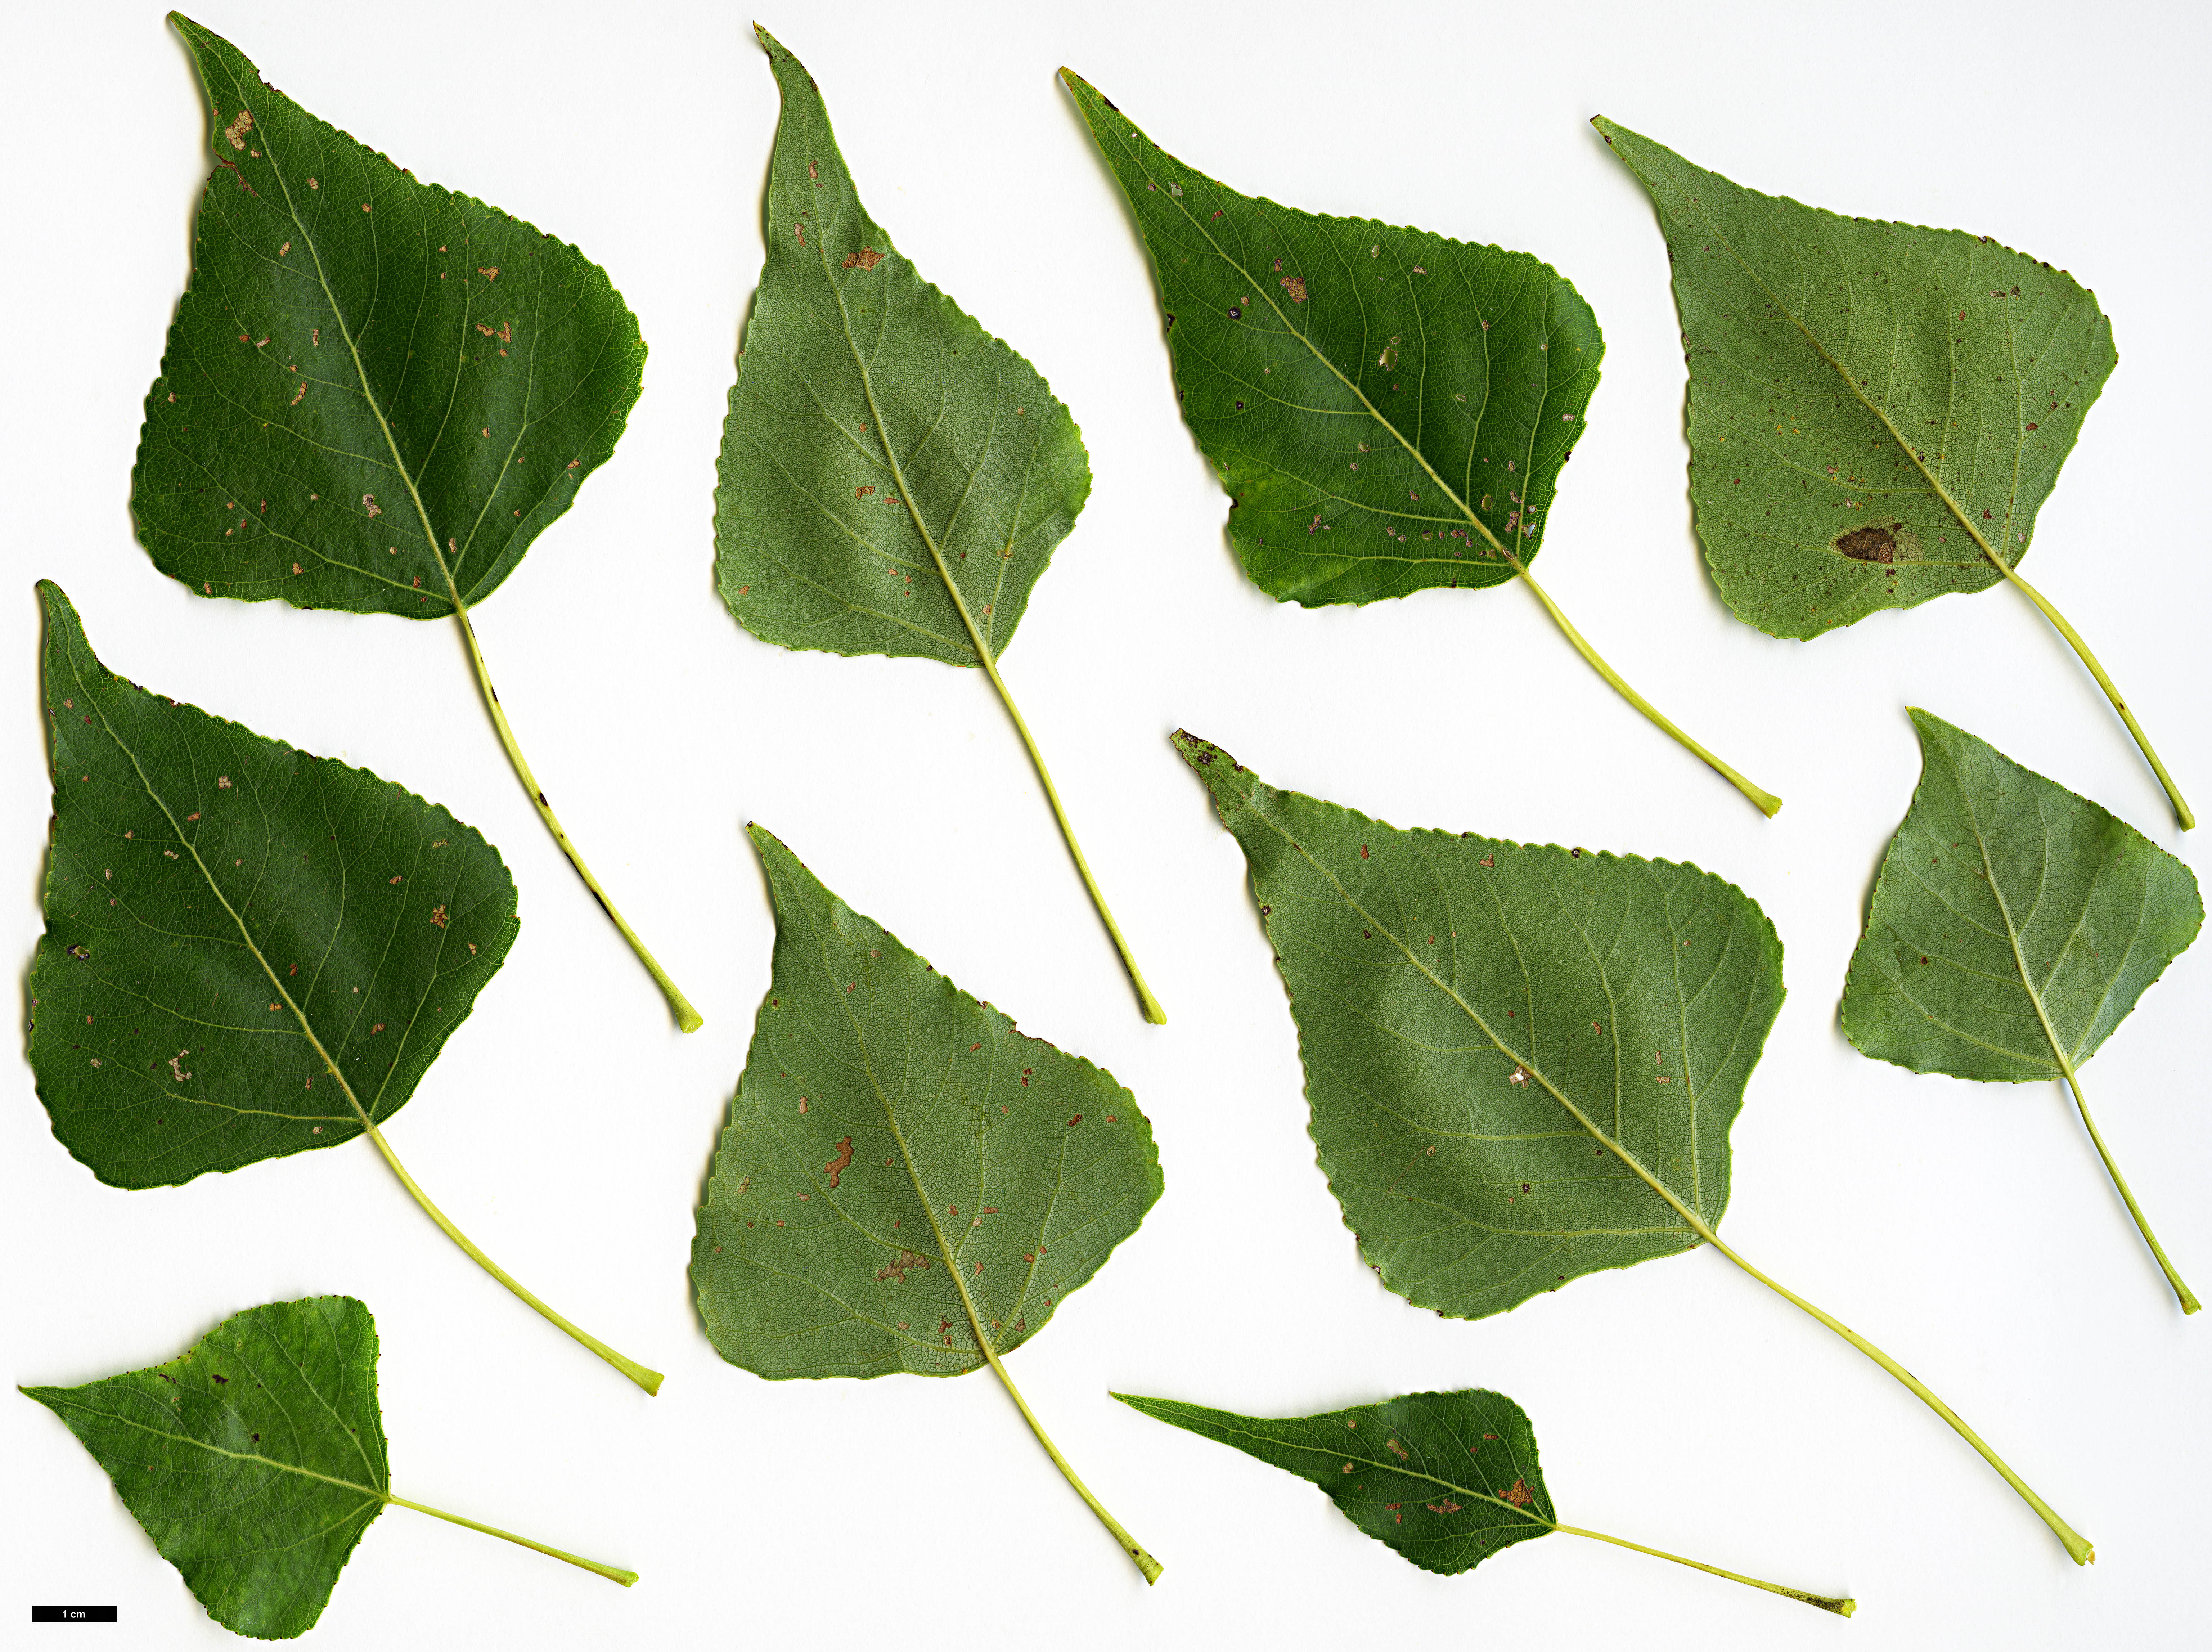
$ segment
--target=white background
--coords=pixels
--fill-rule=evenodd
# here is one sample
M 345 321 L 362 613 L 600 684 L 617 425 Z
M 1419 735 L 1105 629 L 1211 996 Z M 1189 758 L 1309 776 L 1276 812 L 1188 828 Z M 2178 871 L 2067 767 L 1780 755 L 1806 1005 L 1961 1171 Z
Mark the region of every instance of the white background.
M 207 164 L 199 96 L 155 5 L 16 7 L 0 461 L 0 956 L 27 962 L 40 927 L 47 791 L 36 695 L 36 575 L 67 587 L 100 655 L 130 678 L 411 787 L 481 826 L 511 864 L 524 926 L 507 964 L 389 1137 L 464 1229 L 571 1315 L 669 1376 L 649 1400 L 507 1297 L 430 1226 L 365 1145 L 126 1193 L 58 1148 L 22 1063 L 0 1064 L 0 1376 L 67 1384 L 170 1357 L 218 1319 L 263 1301 L 350 1292 L 375 1311 L 396 1490 L 635 1570 L 623 1592 L 597 1577 L 401 1509 L 380 1519 L 339 1582 L 316 1643 L 331 1648 L 915 1646 L 2128 1647 L 2198 1644 L 2212 1437 L 2212 1323 L 2185 1323 L 2055 1086 L 1974 1085 L 1862 1060 L 1838 1030 L 1836 1004 L 1877 859 L 1918 771 L 1904 706 L 1917 703 L 2116 811 L 2187 858 L 2163 799 L 2115 718 L 2050 627 L 2015 593 L 1948 598 L 1807 643 L 1765 637 L 1717 598 L 1687 525 L 1680 353 L 1664 252 L 1645 198 L 1584 123 L 1603 112 L 1753 187 L 1858 213 L 1986 233 L 2075 272 L 2114 318 L 2120 362 L 2043 517 L 2029 569 L 2134 697 L 2184 787 L 2212 805 L 2204 695 L 2203 204 L 2198 121 L 2210 34 L 2197 6 L 1627 3 L 1513 7 L 1129 0 L 1085 8 L 791 1 L 763 19 L 814 71 L 874 216 L 927 275 L 1024 352 L 1076 412 L 1097 476 L 1006 661 L 1105 888 L 1173 1019 L 1146 1027 L 1007 725 L 977 673 L 783 652 L 726 616 L 711 584 L 711 490 L 737 333 L 762 258 L 758 200 L 777 113 L 744 11 L 726 4 L 202 3 L 201 20 L 305 106 L 412 167 L 574 240 L 611 271 L 653 350 L 617 456 L 477 617 L 524 749 L 603 881 L 708 1017 L 678 1036 L 654 988 L 592 907 L 505 768 L 451 626 L 204 600 L 157 574 L 125 508 L 144 391 L 187 270 L 189 221 Z M 1711 1254 L 1577 1280 L 1507 1316 L 1449 1322 L 1408 1307 L 1358 1261 L 1306 1134 L 1292 1024 L 1243 883 L 1243 862 L 1165 737 L 1178 724 L 1219 741 L 1261 774 L 1402 824 L 1695 860 L 1749 890 L 1778 924 L 1791 991 L 1737 1128 L 1728 1236 L 1749 1258 L 1887 1346 L 1954 1404 L 2098 1546 L 2077 1571 L 2033 1515 L 1937 1420 L 1875 1367 Z M 766 979 L 771 918 L 742 825 L 756 819 L 963 986 L 1135 1090 L 1157 1127 L 1168 1191 L 1141 1230 L 1012 1366 L 1063 1449 L 1168 1568 L 1147 1591 L 1036 1448 L 988 1376 L 769 1384 L 724 1364 L 697 1327 L 685 1279 L 691 1213 Z M 1253 193 L 1534 251 L 1578 284 L 1609 343 L 1587 434 L 1563 481 L 1541 575 L 1592 641 L 1656 703 L 1789 803 L 1772 823 L 1637 717 L 1571 652 L 1526 592 L 1445 593 L 1308 612 L 1261 595 L 1223 538 L 1224 499 L 1178 416 L 1137 234 L 1054 71 L 1083 72 L 1171 153 Z M 1562 1519 L 1861 1602 L 1855 1622 L 1619 1550 L 1562 1537 L 1437 1579 L 1354 1532 L 1310 1486 L 1115 1405 L 1109 1386 L 1277 1415 L 1484 1384 L 1532 1412 Z M 117 1601 L 103 1646 L 227 1644 L 53 1417 L 0 1393 L 0 1621 L 35 1600 Z M 2101 1123 L 2162 1237 L 2200 1290 L 2212 1287 L 2212 1135 L 2196 1041 L 2212 996 L 2212 947 L 2185 956 L 2087 1071 Z

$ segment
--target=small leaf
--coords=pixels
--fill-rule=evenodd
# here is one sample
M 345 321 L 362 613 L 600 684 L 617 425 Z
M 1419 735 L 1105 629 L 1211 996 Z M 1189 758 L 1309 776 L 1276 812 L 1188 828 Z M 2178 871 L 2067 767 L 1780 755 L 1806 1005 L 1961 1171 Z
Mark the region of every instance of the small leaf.
M 1483 589 L 1519 577 L 1589 664 L 1634 707 L 1772 816 L 1782 804 L 1692 739 L 1635 691 L 1599 655 L 1528 572 L 1542 545 L 1559 474 L 1581 434 L 1604 348 L 1593 312 L 1565 276 L 1533 257 L 1367 220 L 1317 216 L 1241 195 L 1165 154 L 1089 83 L 1065 68 L 1060 73 L 1141 229 L 1158 288 L 1182 413 L 1231 499 L 1227 532 L 1249 577 L 1271 596 L 1310 606 L 1396 598 L 1428 587 Z
M 2035 518 L 2116 360 L 2109 320 L 2071 276 L 1979 235 L 1838 215 L 1745 189 L 1601 117 L 1593 123 L 1650 196 L 1667 242 L 1689 372 L 1690 484 L 1697 530 L 1721 594 L 1741 619 L 1775 635 L 1808 639 L 1868 615 L 2011 580 L 2060 628 L 2128 722 L 2187 824 L 2188 809 L 2100 666 L 2054 608 L 2014 573 L 2032 543 Z
M 382 1134 L 505 957 L 517 931 L 515 889 L 497 850 L 446 811 L 367 771 L 307 754 L 116 677 L 94 655 L 74 608 L 57 585 L 39 583 L 46 623 L 42 685 L 54 793 L 44 931 L 31 968 L 30 1061 L 58 1139 L 104 1183 L 146 1189 L 367 1136 L 430 1217 L 501 1285 L 651 1393 L 662 1380 L 548 1309 L 469 1242 L 406 1174 Z
M 76 611 L 58 586 L 40 583 L 47 625 L 43 684 L 53 786 L 54 823 L 43 933 L 32 966 L 30 1058 L 58 1139 L 102 1181 L 120 1187 L 154 1187 L 351 1139 L 396 1114 L 506 956 L 517 933 L 516 890 L 497 850 L 449 812 L 367 771 L 307 754 L 113 677 L 94 655 Z
M 990 1365 L 1038 1333 L 1069 1293 L 1088 1281 L 1158 1198 L 1163 1183 L 1149 1124 L 1128 1092 L 1093 1064 L 1018 1032 L 1008 1016 L 968 996 L 885 930 L 840 902 L 769 832 L 752 826 L 778 919 L 771 981 L 698 1218 L 690 1271 L 709 1339 L 726 1359 L 769 1378 L 957 1374 Z M 1141 1567 L 1152 1564 L 1092 1499 L 1091 1505 Z
M 729 398 L 716 486 L 717 573 L 723 599 L 741 625 L 771 644 L 847 654 L 915 655 L 985 671 L 1028 750 L 1080 875 L 1134 986 L 1147 1021 L 1166 1020 L 1089 870 L 1048 771 L 997 666 L 1035 585 L 1090 494 L 1088 459 L 1072 416 L 1031 366 L 921 276 L 863 208 L 812 77 L 780 42 L 755 25 L 781 91 L 781 107 L 766 198 L 767 258 Z
M 1817 1596 L 1558 1521 L 1540 1470 L 1533 1429 L 1524 1411 L 1510 1398 L 1486 1389 L 1402 1394 L 1370 1406 L 1304 1418 L 1263 1419 L 1171 1400 L 1121 1394 L 1114 1396 L 1146 1414 L 1232 1447 L 1319 1485 L 1353 1524 L 1424 1570 L 1449 1575 L 1469 1570 L 1512 1545 L 1557 1531 L 1630 1547 L 1849 1617 L 1856 1608 L 1853 1599 Z
M 1363 1254 L 1389 1289 L 1443 1315 L 1474 1318 L 1509 1309 L 1577 1277 L 1708 1246 L 1855 1345 L 1947 1420 L 2041 1516 L 2080 1564 L 2094 1551 L 1919 1379 L 1879 1348 L 1744 1260 L 1716 1231 L 1730 1190 L 1729 1129 L 1782 999 L 1781 945 L 1769 920 L 1743 891 L 1692 865 L 1430 830 L 1402 830 L 1322 800 L 1267 786 L 1217 746 L 1179 731 L 1174 738 L 1245 854 L 1260 914 L 1291 999 L 1320 1163 Z
M 2070 1085 L 2098 1149 L 2187 1312 L 2198 1306 L 2155 1240 L 2087 1114 L 2078 1072 L 2200 930 L 2204 911 L 2195 878 L 2185 865 L 2101 807 L 2008 759 L 1978 738 L 1917 708 L 1911 713 L 1921 744 L 1924 772 L 1883 863 L 1846 981 L 1841 1013 L 1844 1032 L 1863 1053 L 1913 1070 L 1985 1081 L 2063 1080 Z
M 313 1626 L 361 1536 L 387 1503 L 398 1503 L 528 1546 L 628 1585 L 636 1575 L 578 1558 L 393 1496 L 377 1391 L 378 1337 L 371 1313 L 359 1300 L 337 1296 L 266 1304 L 227 1319 L 175 1360 L 72 1388 L 26 1387 L 21 1391 L 59 1415 L 109 1475 L 125 1504 L 217 1623 L 239 1633 L 264 1638 L 294 1638 Z
M 1448 1575 L 1468 1571 L 1514 1544 L 1544 1536 L 1554 1529 L 1555 1512 L 1542 1478 L 1533 1429 L 1524 1411 L 1510 1398 L 1486 1389 L 1403 1394 L 1376 1404 L 1304 1418 L 1259 1418 L 1171 1400 L 1124 1394 L 1114 1396 L 1149 1416 L 1238 1449 L 1320 1486 L 1353 1524 L 1424 1570 Z
M 131 500 L 139 538 L 157 566 L 197 594 L 424 619 L 453 615 L 462 629 L 487 709 L 516 773 L 556 842 L 665 993 L 686 1032 L 701 1018 L 619 914 L 584 863 L 520 752 L 467 614 L 505 580 L 541 531 L 568 509 L 582 479 L 610 456 L 639 392 L 645 350 L 635 320 L 604 272 L 574 247 L 471 197 L 422 182 L 267 85 L 235 46 L 173 13 L 206 91 L 214 162 L 194 226 L 192 273 L 147 403 Z

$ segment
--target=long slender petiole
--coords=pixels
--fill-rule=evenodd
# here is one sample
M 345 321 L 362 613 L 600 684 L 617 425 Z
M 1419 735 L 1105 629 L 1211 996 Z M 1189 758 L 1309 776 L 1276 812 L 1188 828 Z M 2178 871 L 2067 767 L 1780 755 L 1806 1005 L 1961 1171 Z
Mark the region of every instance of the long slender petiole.
M 2175 1293 L 2185 1315 L 2198 1312 L 2201 1306 L 2164 1251 L 2107 1148 L 2087 1107 L 2078 1076 L 2069 1065 L 2065 1076 L 2083 1124 L 2142 1236 Z
M 2077 631 L 2050 602 L 1982 541 L 1982 550 L 2003 576 L 2033 603 L 2068 642 L 2105 693 L 2146 757 L 2170 800 L 2182 829 L 2194 829 L 2195 817 L 2117 686 Z
M 2042 1518 L 2078 1565 L 2094 1563 L 2094 1546 L 2073 1530 L 1960 1416 L 1913 1375 L 1879 1348 L 1844 1324 L 1764 1273 L 1721 1241 L 1711 1227 L 1685 1210 L 1692 1228 L 1706 1242 L 1740 1268 L 1851 1344 L 1910 1390 L 1963 1437 Z
M 1137 1567 L 1148 1584 L 1156 1582 L 1164 1568 L 1098 1501 L 1052 1441 L 1006 1371 L 996 1351 L 988 1342 L 978 1339 L 983 1353 L 1036 1436 L 1066 1479 Z
M 1499 546 L 1499 552 L 1515 569 L 1522 583 L 1536 597 L 1572 645 L 1606 682 L 1649 720 L 1732 784 L 1770 819 L 1781 809 L 1783 800 L 1756 785 L 1680 729 L 1623 679 L 1583 637 L 1547 592 L 1530 575 L 1526 567 L 1510 550 Z
M 1595 1540 L 1659 1558 L 1735 1582 L 1780 1594 L 1842 1616 L 1850 1617 L 1856 1610 L 1856 1600 L 1847 1597 L 1826 1597 L 1753 1577 L 1596 1531 L 1553 1521 L 1552 1531 Z
M 498 1528 L 386 1492 L 384 1498 L 388 1503 L 416 1510 L 516 1544 L 568 1563 L 628 1587 L 637 1582 L 638 1575 L 633 1571 L 606 1565 Z
M 454 613 L 486 706 L 501 742 L 518 777 L 556 841 L 604 913 L 613 923 L 663 992 L 684 1033 L 695 1032 L 703 1020 L 620 913 L 591 872 L 549 802 L 517 743 L 490 678 L 466 606 L 441 556 Z
M 405 1188 L 438 1226 L 477 1263 L 520 1299 L 561 1330 L 599 1356 L 650 1394 L 657 1394 L 664 1376 L 630 1359 L 566 1319 L 516 1280 L 476 1245 L 432 1201 L 400 1163 L 380 1130 L 364 1117 L 367 1135 Z

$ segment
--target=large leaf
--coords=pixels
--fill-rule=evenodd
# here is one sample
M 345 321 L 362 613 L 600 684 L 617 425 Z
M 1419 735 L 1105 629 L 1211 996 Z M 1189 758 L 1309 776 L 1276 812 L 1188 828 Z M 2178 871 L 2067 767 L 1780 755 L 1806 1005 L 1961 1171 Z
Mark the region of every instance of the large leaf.
M 213 167 L 196 221 L 191 282 L 178 307 L 159 375 L 149 392 L 131 498 L 139 537 L 156 565 L 199 594 L 460 621 L 489 713 L 518 774 L 559 845 L 660 986 L 688 1031 L 700 1018 L 614 908 L 563 830 L 514 738 L 466 615 L 509 575 L 540 531 L 568 508 L 581 480 L 610 456 L 639 392 L 645 349 L 635 320 L 602 270 L 574 248 L 473 198 L 421 181 L 272 88 L 229 42 L 173 13 L 208 97 Z
M 1182 414 L 1231 498 L 1228 534 L 1251 579 L 1273 597 L 1310 605 L 1400 597 L 1429 586 L 1483 588 L 1520 577 L 1587 660 L 1631 703 L 1771 816 L 1782 805 L 1669 722 L 1603 660 L 1527 571 L 1540 549 L 1560 471 L 1580 434 L 1604 347 L 1591 309 L 1563 276 L 1533 257 L 1367 220 L 1320 216 L 1241 195 L 1165 154 L 1085 81 L 1060 71 L 1142 231 L 1158 288 Z
M 239 1633 L 270 1639 L 297 1637 L 313 1626 L 362 1534 L 387 1504 L 398 1503 L 519 1542 L 628 1585 L 637 1574 L 590 1561 L 393 1496 L 376 1386 L 378 1339 L 371 1312 L 358 1299 L 337 1296 L 266 1304 L 226 1320 L 174 1360 L 72 1388 L 26 1387 L 21 1391 L 59 1415 L 109 1475 L 125 1504 L 216 1621 Z
M 31 967 L 29 1057 L 58 1139 L 102 1181 L 122 1188 L 152 1188 L 367 1135 L 398 1170 L 380 1127 L 398 1113 L 511 947 L 518 928 L 515 888 L 496 849 L 448 811 L 366 771 L 306 753 L 118 678 L 99 662 L 64 592 L 40 581 L 46 624 L 42 689 L 49 734 L 54 819 L 42 934 Z M 468 1254 L 543 1314 L 647 1388 L 660 1380 L 554 1314 L 472 1246 L 401 1171 L 410 1193 Z
M 1844 990 L 1842 1026 L 1861 1052 L 1911 1069 L 1985 1081 L 2063 1080 L 2071 1087 L 2094 1141 L 2186 1312 L 2199 1307 L 2158 1243 L 2087 1114 L 2078 1072 L 2200 930 L 2204 911 L 2195 878 L 2185 865 L 2098 805 L 2013 762 L 1974 736 L 1917 708 L 1911 713 L 1923 749 L 1923 774 L 1882 865 Z
M 1591 309 L 1565 277 L 1533 256 L 1365 220 L 1315 215 L 1240 194 L 1165 154 L 1085 80 L 1061 71 L 1142 231 L 1159 290 L 1182 414 L 1233 501 L 1228 534 L 1251 579 L 1272 596 L 1310 605 L 1400 597 L 1429 586 L 1486 587 L 1514 577 L 1501 544 L 1527 565 L 1540 551 L 1560 471 L 1583 428 L 1583 411 L 1597 382 L 1604 345 Z
M 104 1181 L 122 1187 L 153 1187 L 350 1139 L 396 1114 L 505 957 L 517 933 L 516 891 L 496 849 L 443 809 L 364 770 L 307 754 L 115 677 L 94 657 L 73 606 L 58 586 L 40 582 L 46 622 L 43 690 L 51 742 L 54 823 L 43 933 L 32 967 L 30 1057 L 58 1139 Z
M 1838 215 L 1745 189 L 1601 117 L 1594 124 L 1650 196 L 1667 242 L 1689 372 L 1690 484 L 1697 530 L 1721 594 L 1740 618 L 1779 637 L 1809 638 L 1876 612 L 2013 580 L 2057 623 L 2112 696 L 2185 817 L 2187 810 L 2103 671 L 2057 612 L 2012 573 L 2031 544 L 2036 517 L 2116 361 L 2110 322 L 2071 276 L 1980 235 Z
M 915 655 L 986 671 L 1030 753 L 1077 866 L 1152 1021 L 1165 1021 L 1089 871 L 1044 762 L 997 668 L 1036 583 L 1091 491 L 1088 460 L 1073 419 L 1032 366 L 922 278 L 866 212 L 834 138 L 818 88 L 802 64 L 757 24 L 779 86 L 782 104 L 765 200 L 767 257 L 729 399 L 718 473 L 715 525 L 719 587 L 734 617 L 760 639 L 786 647 L 853 654 Z
M 1426 1570 L 1449 1575 L 1469 1570 L 1512 1545 L 1559 1531 L 1589 1537 L 1656 1555 L 1848 1616 L 1856 1608 L 1853 1600 L 1814 1595 L 1559 1522 L 1540 1473 L 1533 1428 L 1524 1411 L 1510 1398 L 1486 1389 L 1402 1394 L 1370 1406 L 1302 1418 L 1267 1419 L 1152 1397 L 1115 1395 L 1146 1414 L 1240 1450 L 1317 1485 L 1358 1527 Z
M 147 405 L 131 500 L 142 541 L 161 569 L 202 593 L 432 618 L 490 595 L 613 447 L 640 390 L 644 348 L 635 320 L 602 270 L 572 246 L 470 197 L 423 183 L 262 82 L 254 65 L 225 39 L 175 16 L 208 98 L 214 160 L 195 226 L 192 273 Z
M 1255 899 L 1291 999 L 1321 1164 L 1362 1253 L 1389 1289 L 1445 1316 L 1479 1317 L 1510 1309 L 1578 1276 L 1709 1246 L 1853 1344 L 1948 1421 L 2039 1514 L 2082 1564 L 2093 1552 L 1947 1405 L 1884 1351 L 1753 1266 L 1718 1237 L 1732 1168 L 1729 1132 L 1783 997 L 1780 944 L 1769 920 L 1742 890 L 1691 865 L 1432 830 L 1402 830 L 1333 804 L 1267 785 L 1214 744 L 1180 732 L 1174 738 L 1246 856 Z
M 1159 1196 L 1163 1182 L 1149 1124 L 1128 1092 L 1092 1064 L 1017 1031 L 1011 1017 L 963 993 L 881 926 L 843 904 L 766 829 L 752 827 L 778 919 L 771 981 L 699 1214 L 690 1270 L 709 1339 L 726 1359 L 767 1377 L 955 1376 L 989 1365 L 1040 1332 L 1067 1294 L 1088 1281 Z M 1152 1575 L 1151 1558 L 1109 1521 L 1118 1541 Z

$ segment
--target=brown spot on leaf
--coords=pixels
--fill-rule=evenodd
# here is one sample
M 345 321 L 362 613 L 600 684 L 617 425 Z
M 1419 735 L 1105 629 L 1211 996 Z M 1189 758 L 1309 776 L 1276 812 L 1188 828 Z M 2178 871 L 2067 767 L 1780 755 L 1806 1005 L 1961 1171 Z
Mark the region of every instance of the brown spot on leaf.
M 1876 525 L 1869 525 L 1848 531 L 1834 541 L 1834 548 L 1843 556 L 1856 560 L 1883 564 L 1891 564 L 1896 560 L 1896 540 L 1888 529 Z
M 246 147 L 245 134 L 252 129 L 254 123 L 250 112 L 241 109 L 232 122 L 223 128 L 223 134 L 234 149 L 243 150 Z
M 848 253 L 842 262 L 842 267 L 847 269 L 857 268 L 865 272 L 872 271 L 883 259 L 884 255 L 870 247 L 865 246 L 857 252 Z
M 1534 1502 L 1534 1495 L 1527 1486 L 1524 1479 L 1517 1477 L 1512 1486 L 1498 1494 L 1507 1502 L 1517 1508 L 1525 1508 Z
M 1294 303 L 1304 301 L 1308 295 L 1306 285 L 1302 278 L 1295 276 L 1285 276 L 1279 284 L 1287 290 Z
M 829 1187 L 834 1191 L 837 1187 L 842 1172 L 850 1166 L 853 1157 L 852 1139 L 849 1135 L 841 1141 L 837 1155 L 823 1167 L 829 1178 Z
M 447 908 L 444 904 L 434 907 L 430 915 L 430 921 L 436 926 L 442 928 L 447 926 L 448 920 Z

